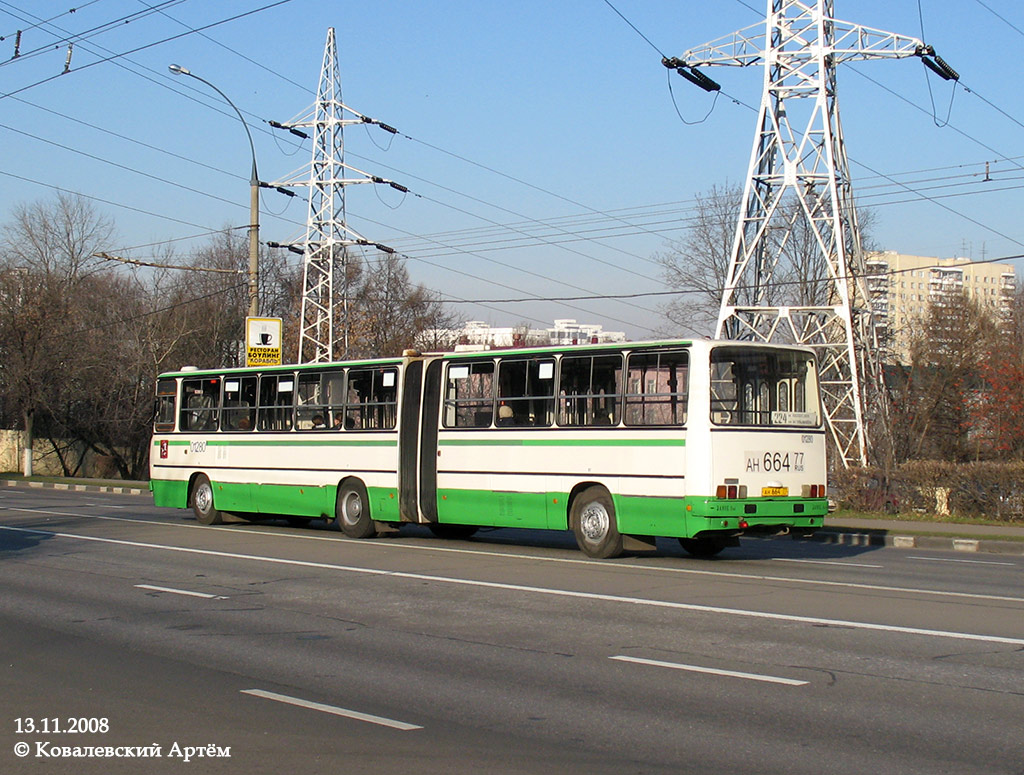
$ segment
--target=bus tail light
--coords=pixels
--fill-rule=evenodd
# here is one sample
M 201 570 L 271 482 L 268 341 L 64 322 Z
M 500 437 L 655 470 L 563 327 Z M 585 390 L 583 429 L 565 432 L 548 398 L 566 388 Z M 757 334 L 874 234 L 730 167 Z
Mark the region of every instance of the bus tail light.
M 742 499 L 747 497 L 747 487 L 744 485 L 739 485 L 735 483 L 719 484 L 716 489 L 716 496 L 721 499 Z
M 826 497 L 826 485 L 822 484 L 818 484 L 806 485 L 806 484 L 801 487 L 803 497 L 820 498 Z

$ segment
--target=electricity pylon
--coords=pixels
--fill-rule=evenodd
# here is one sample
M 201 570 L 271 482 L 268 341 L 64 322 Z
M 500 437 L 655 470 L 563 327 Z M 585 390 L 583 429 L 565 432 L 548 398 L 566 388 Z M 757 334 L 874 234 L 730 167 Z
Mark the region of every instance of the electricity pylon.
M 391 248 L 367 240 L 346 224 L 345 187 L 352 184 L 383 183 L 405 192 L 404 186 L 364 172 L 344 163 L 344 126 L 355 124 L 374 124 L 393 134 L 398 133 L 394 128 L 368 117 L 346 106 L 341 100 L 341 82 L 334 28 L 329 27 L 315 105 L 303 117 L 286 123 L 270 122 L 276 128 L 285 129 L 303 138 L 309 137 L 300 128 L 312 128 L 312 159 L 308 171 L 304 169 L 276 183 L 272 187 L 309 186 L 309 202 L 306 235 L 302 245 L 272 244 L 304 254 L 303 289 L 297 363 L 322 362 L 349 355 L 350 271 L 351 256 L 349 248 L 356 246 L 372 246 L 384 252 L 394 252 Z M 336 328 L 342 329 L 340 347 L 335 344 Z
M 763 63 L 764 85 L 740 213 L 720 308 L 716 336 L 768 342 L 788 342 L 811 346 L 818 355 L 823 405 L 834 446 L 844 466 L 867 464 L 869 447 L 865 426 L 865 412 L 875 415 L 886 434 L 885 408 L 878 338 L 869 292 L 845 145 L 840 124 L 836 88 L 836 65 L 854 60 L 918 57 L 932 70 L 948 80 L 959 76 L 921 40 L 834 19 L 832 0 L 767 0 L 767 20 L 662 62 L 708 92 L 721 88 L 697 68 L 716 65 L 750 66 Z M 802 255 L 803 266 L 817 266 L 794 282 L 794 229 L 803 229 L 816 256 Z

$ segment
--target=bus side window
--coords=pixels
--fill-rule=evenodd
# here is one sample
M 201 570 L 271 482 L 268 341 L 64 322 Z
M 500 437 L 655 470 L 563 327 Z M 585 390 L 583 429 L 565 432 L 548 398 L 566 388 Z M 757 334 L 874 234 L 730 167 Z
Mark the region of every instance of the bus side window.
M 182 381 L 182 395 L 180 419 L 179 425 L 182 431 L 215 431 L 218 426 L 218 412 L 220 397 L 220 387 L 221 381 L 219 377 L 206 377 Z
M 546 427 L 552 424 L 554 409 L 554 360 L 550 358 L 511 358 L 499 361 L 498 400 L 498 413 L 496 421 L 497 426 L 520 427 Z
M 625 421 L 627 425 L 683 425 L 687 422 L 688 368 L 689 353 L 684 350 L 659 352 L 635 353 L 629 355 L 628 365 Z
M 454 363 L 448 365 L 444 407 L 444 427 L 455 428 L 478 427 L 491 427 L 494 415 L 494 361 L 489 359 L 485 361 Z
M 384 368 L 366 368 L 350 369 L 348 373 L 347 394 L 344 423 L 344 428 L 352 430 L 393 430 L 397 424 L 397 369 L 390 367 Z
M 563 356 L 560 363 L 558 424 L 565 426 L 606 426 L 619 424 L 622 386 L 622 354 Z
M 253 376 L 229 377 L 224 380 L 224 394 L 222 414 L 222 429 L 228 431 L 251 431 L 254 426 L 255 410 L 257 394 L 257 378 Z
M 299 372 L 296 396 L 296 429 L 301 430 L 328 430 L 340 426 L 344 408 L 344 372 L 339 370 L 327 372 Z
M 293 401 L 295 380 L 294 373 L 281 375 L 277 374 L 269 375 L 264 374 L 260 378 L 259 405 L 258 407 L 259 429 L 266 431 L 287 431 L 291 429 L 293 420 Z

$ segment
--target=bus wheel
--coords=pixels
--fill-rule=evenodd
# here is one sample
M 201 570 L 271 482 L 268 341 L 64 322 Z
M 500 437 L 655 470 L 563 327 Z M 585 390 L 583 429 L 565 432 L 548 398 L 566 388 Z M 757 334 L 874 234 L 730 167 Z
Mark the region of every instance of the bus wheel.
M 353 538 L 368 538 L 376 535 L 376 527 L 370 513 L 370 507 L 365 487 L 360 480 L 348 480 L 339 489 L 336 504 L 336 518 L 342 532 L 347 536 Z
M 590 558 L 605 559 L 619 556 L 623 550 L 623 539 L 617 527 L 613 501 L 606 489 L 600 486 L 592 486 L 579 493 L 573 501 L 570 514 L 573 531 L 580 550 Z
M 223 523 L 223 514 L 214 507 L 214 502 L 212 486 L 206 474 L 199 474 L 195 481 L 192 492 L 192 508 L 197 521 L 204 525 L 217 525 Z
M 726 546 L 725 542 L 715 540 L 710 538 L 701 538 L 697 539 L 689 538 L 678 538 L 683 549 L 689 554 L 696 557 L 705 558 L 710 558 L 720 553 Z
M 480 529 L 476 526 L 453 524 L 430 523 L 428 528 L 432 534 L 439 538 L 446 539 L 467 539 L 476 533 Z

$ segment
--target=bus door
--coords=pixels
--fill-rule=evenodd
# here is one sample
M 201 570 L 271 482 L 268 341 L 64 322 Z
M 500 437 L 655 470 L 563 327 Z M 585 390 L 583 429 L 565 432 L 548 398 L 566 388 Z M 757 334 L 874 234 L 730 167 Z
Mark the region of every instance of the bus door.
M 442 360 L 438 359 L 427 364 L 424 382 L 421 413 L 419 470 L 419 505 L 422 518 L 429 522 L 438 522 L 437 495 L 437 463 L 438 427 L 440 408 Z
M 416 360 L 408 363 L 403 371 L 403 378 L 399 434 L 398 482 L 399 488 L 400 513 L 403 521 L 421 522 L 417 505 L 417 461 L 419 445 L 418 441 L 423 369 L 423 361 Z

